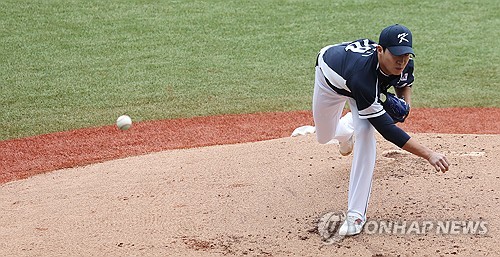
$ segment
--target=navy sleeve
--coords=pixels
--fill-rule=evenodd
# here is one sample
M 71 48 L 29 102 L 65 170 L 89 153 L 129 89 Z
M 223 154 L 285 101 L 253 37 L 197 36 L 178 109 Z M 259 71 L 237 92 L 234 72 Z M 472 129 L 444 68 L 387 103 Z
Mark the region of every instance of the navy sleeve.
M 368 119 L 369 121 L 382 136 L 387 140 L 393 143 L 399 147 L 402 148 L 411 137 L 404 131 L 395 125 L 391 117 L 386 113 L 380 116 Z

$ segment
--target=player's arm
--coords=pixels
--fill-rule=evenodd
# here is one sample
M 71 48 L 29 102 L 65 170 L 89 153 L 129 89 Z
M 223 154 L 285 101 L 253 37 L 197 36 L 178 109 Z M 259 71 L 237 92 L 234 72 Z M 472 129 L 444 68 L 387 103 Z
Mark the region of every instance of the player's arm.
M 377 117 L 369 118 L 368 120 L 383 137 L 387 140 L 393 143 L 404 150 L 416 155 L 425 159 L 438 171 L 444 172 L 448 170 L 449 166 L 448 162 L 445 156 L 439 153 L 435 152 L 420 144 L 415 140 L 410 137 L 407 133 L 395 125 L 392 119 L 386 112 L 382 115 Z
M 381 135 L 387 140 L 391 142 L 401 148 L 406 144 L 410 137 L 407 133 L 395 125 L 393 119 L 386 113 L 377 117 L 369 118 L 367 119 Z
M 449 163 L 445 156 L 445 155 L 435 152 L 420 144 L 414 139 L 410 138 L 405 144 L 402 149 L 412 153 L 425 159 L 438 171 L 442 171 L 443 172 L 448 171 L 449 167 Z
M 407 104 L 411 106 L 411 102 L 412 88 L 409 86 L 404 86 L 406 87 L 399 88 L 395 88 L 395 92 L 398 98 L 400 98 L 404 99 Z

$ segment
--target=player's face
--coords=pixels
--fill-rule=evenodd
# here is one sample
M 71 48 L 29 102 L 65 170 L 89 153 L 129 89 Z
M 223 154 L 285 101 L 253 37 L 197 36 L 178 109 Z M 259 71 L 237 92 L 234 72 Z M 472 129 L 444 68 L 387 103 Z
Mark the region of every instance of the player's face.
M 383 50 L 382 47 L 378 46 L 378 53 L 379 63 L 381 68 L 384 73 L 391 75 L 400 75 L 403 71 L 407 64 L 410 58 L 410 54 L 406 54 L 398 56 L 394 55 L 387 49 Z

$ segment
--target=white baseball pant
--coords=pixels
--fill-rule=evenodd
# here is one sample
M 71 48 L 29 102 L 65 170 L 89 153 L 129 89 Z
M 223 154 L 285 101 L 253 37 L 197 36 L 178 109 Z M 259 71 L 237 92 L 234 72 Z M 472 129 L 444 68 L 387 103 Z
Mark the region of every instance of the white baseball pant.
M 317 141 L 322 144 L 326 144 L 334 138 L 340 142 L 345 142 L 354 134 L 355 140 L 352 164 L 349 181 L 348 202 L 348 215 L 353 215 L 365 221 L 367 208 L 371 191 L 372 180 L 376 157 L 376 145 L 375 130 L 368 120 L 359 118 L 358 110 L 354 99 L 337 93 L 326 83 L 325 78 L 320 68 L 316 67 L 314 92 L 313 97 L 313 115 L 316 131 Z M 347 101 L 351 111 L 341 118 L 342 112 Z

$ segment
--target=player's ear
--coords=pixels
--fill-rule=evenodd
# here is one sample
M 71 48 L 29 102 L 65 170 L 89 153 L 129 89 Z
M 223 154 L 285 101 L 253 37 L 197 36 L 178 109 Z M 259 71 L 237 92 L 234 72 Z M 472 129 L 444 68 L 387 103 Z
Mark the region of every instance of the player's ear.
M 383 53 L 384 50 L 382 46 L 378 45 L 376 46 L 377 50 L 377 53 Z

